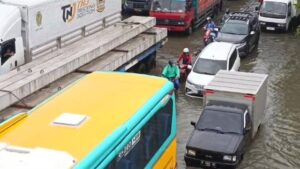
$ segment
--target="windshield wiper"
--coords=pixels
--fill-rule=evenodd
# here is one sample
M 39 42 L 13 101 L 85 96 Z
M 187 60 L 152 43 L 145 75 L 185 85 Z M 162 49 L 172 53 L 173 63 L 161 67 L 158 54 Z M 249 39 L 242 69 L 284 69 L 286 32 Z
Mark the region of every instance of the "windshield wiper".
M 203 131 L 214 131 L 218 133 L 224 134 L 225 133 L 221 130 L 209 128 L 202 128 L 198 130 Z

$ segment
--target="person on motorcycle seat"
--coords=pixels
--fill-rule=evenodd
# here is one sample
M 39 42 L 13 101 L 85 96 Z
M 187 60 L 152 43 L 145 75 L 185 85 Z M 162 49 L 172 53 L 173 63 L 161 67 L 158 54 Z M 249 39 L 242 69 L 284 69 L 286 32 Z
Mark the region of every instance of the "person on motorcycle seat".
M 180 71 L 177 65 L 175 64 L 174 64 L 170 59 L 168 63 L 164 68 L 162 74 L 162 76 L 168 79 L 173 82 L 175 89 L 177 90 L 179 89 L 179 85 Z
M 225 22 L 230 16 L 231 15 L 230 10 L 231 9 L 227 8 L 221 22 L 224 24 Z
M 211 20 L 211 17 L 207 17 L 207 23 L 205 27 L 203 28 L 206 30 L 210 29 L 213 30 L 215 29 L 213 28 L 217 28 L 216 27 L 215 23 Z
M 182 60 L 182 64 L 185 65 L 192 65 L 192 55 L 191 55 L 189 50 L 188 48 L 184 48 L 182 53 L 179 57 L 177 61 L 177 62 L 179 65 Z

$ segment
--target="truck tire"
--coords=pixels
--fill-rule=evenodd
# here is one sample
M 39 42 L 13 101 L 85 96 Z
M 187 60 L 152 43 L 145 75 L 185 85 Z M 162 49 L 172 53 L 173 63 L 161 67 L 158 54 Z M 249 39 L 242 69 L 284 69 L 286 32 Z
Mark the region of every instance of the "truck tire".
M 139 73 L 144 73 L 142 74 L 147 73 L 148 73 L 147 67 L 145 63 L 139 63 L 139 64 L 136 71 Z
M 156 64 L 156 54 L 154 53 L 146 62 L 146 67 L 147 71 L 149 71 L 153 68 L 155 68 Z
M 193 31 L 192 26 L 191 26 L 188 28 L 187 29 L 185 32 L 186 35 L 191 35 Z
M 222 11 L 223 7 L 223 0 L 221 0 L 219 6 L 219 11 Z

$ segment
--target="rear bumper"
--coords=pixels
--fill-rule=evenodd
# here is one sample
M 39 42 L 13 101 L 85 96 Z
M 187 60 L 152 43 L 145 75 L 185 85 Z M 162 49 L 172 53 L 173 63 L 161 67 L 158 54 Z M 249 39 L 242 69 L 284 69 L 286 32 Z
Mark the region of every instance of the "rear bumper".
M 228 168 L 234 168 L 238 165 L 239 161 L 237 161 L 233 163 L 228 163 L 212 161 L 203 160 L 195 158 L 185 155 L 184 158 L 186 165 L 190 167 L 194 167 L 209 168 L 215 168 L 213 169 L 219 168 L 223 168 L 221 169 Z

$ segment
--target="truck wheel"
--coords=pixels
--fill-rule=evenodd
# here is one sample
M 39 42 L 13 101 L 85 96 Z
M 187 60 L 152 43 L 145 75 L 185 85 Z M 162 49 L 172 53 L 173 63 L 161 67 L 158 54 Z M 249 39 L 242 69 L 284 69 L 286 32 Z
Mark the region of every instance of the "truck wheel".
M 219 5 L 219 11 L 222 11 L 223 7 L 223 1 L 221 0 L 221 1 Z
M 186 35 L 191 35 L 193 31 L 192 26 L 191 26 L 188 28 L 187 29 L 185 32 Z
M 214 8 L 214 15 L 218 15 L 219 9 L 220 8 L 216 5 Z
M 148 72 L 147 67 L 144 63 L 139 63 L 138 67 L 137 68 L 137 72 L 140 73 L 147 73 Z
M 156 68 L 155 67 L 156 62 L 155 64 L 156 57 L 154 53 L 146 62 L 146 68 L 149 72 L 152 68 Z

